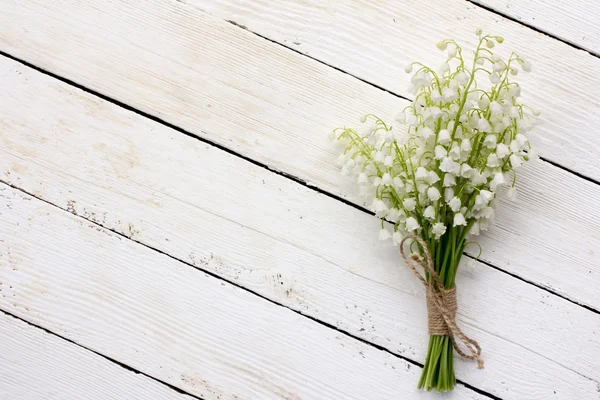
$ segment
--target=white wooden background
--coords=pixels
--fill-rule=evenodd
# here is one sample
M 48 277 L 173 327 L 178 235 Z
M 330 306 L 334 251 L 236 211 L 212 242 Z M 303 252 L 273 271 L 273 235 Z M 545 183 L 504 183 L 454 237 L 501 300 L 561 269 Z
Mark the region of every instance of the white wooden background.
M 600 4 L 595 1 L 427 0 L 378 1 L 256 0 L 0 0 L 0 399 L 291 399 L 432 399 L 440 396 L 416 390 L 427 343 L 424 292 L 389 243 L 377 242 L 378 222 L 364 208 L 353 182 L 339 174 L 326 133 L 371 110 L 390 118 L 411 99 L 403 66 L 415 59 L 434 64 L 439 56 L 433 43 L 448 36 L 473 46 L 476 26 L 505 36 L 504 51 L 515 50 L 532 61 L 535 72 L 521 77 L 525 99 L 545 113 L 533 141 L 543 160 L 525 167 L 520 177 L 520 202 L 500 204 L 496 226 L 480 240 L 485 252 L 477 267 L 459 272 L 459 321 L 484 347 L 485 370 L 456 359 L 458 387 L 444 399 L 600 399 L 600 78 Z

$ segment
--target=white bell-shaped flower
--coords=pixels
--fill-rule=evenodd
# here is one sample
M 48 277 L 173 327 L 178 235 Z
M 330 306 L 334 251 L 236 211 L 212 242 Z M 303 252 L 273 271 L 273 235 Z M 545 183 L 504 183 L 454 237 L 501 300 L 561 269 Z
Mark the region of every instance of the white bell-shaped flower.
M 507 198 L 512 201 L 516 201 L 517 199 L 517 191 L 515 187 L 511 187 L 507 190 L 506 195 Z
M 471 142 L 468 138 L 464 138 L 463 140 L 462 138 L 461 144 L 460 146 L 462 151 L 466 152 L 470 152 L 472 148 L 471 146 Z
M 396 208 L 390 208 L 387 214 L 386 219 L 387 219 L 393 222 L 398 222 L 398 218 L 400 213 L 400 210 Z
M 442 196 L 437 188 L 432 186 L 427 189 L 427 194 L 428 198 L 432 201 L 436 201 Z
M 393 186 L 397 189 L 402 188 L 404 187 L 404 183 L 402 179 L 398 176 L 395 176 L 392 181 Z
M 360 173 L 357 178 L 358 183 L 360 184 L 364 184 L 368 183 L 368 178 L 367 174 L 364 173 Z
M 436 160 L 440 160 L 444 159 L 447 155 L 447 150 L 442 146 L 441 145 L 437 145 L 434 150 L 434 155 Z
M 445 175 L 444 173 L 443 183 L 443 187 L 448 187 L 455 186 L 456 184 L 455 176 L 454 175 L 450 173 L 446 173 Z
M 486 95 L 484 95 L 476 101 L 480 109 L 484 110 L 487 109 L 488 106 L 490 102 L 489 97 Z
M 452 211 L 457 212 L 461 207 L 461 200 L 457 197 L 453 197 L 448 204 Z
M 385 202 L 377 198 L 374 202 L 375 208 L 374 206 L 374 210 L 377 216 L 381 218 L 386 216 L 389 209 Z
M 491 168 L 495 168 L 499 166 L 499 160 L 495 153 L 492 153 L 488 156 L 486 165 Z
M 506 182 L 504 176 L 501 172 L 499 172 L 495 174 L 493 179 L 490 182 L 490 188 L 494 191 L 496 191 L 498 187 Z
M 361 132 L 362 136 L 365 137 L 370 136 L 376 130 L 377 126 L 374 121 L 371 121 L 367 123 L 362 127 Z
M 451 172 L 455 169 L 456 165 L 456 164 L 451 158 L 447 157 L 445 157 L 442 161 L 439 167 L 441 171 L 446 172 Z
M 458 95 L 456 91 L 448 87 L 442 90 L 443 100 L 447 103 L 451 102 L 457 99 L 458 97 Z
M 509 159 L 512 167 L 514 170 L 522 165 L 522 159 L 516 154 L 512 154 Z
M 501 105 L 496 101 L 492 101 L 489 106 L 490 110 L 492 114 L 501 114 L 503 111 L 503 109 Z
M 475 221 L 472 225 L 469 233 L 472 235 L 476 235 L 475 236 L 480 234 L 480 230 L 479 221 Z
M 514 153 L 518 152 L 520 149 L 520 147 L 517 141 L 516 140 L 512 140 L 509 145 L 510 151 Z
M 403 207 L 408 211 L 412 211 L 414 210 L 416 206 L 416 202 L 415 198 L 409 197 L 408 197 L 403 200 Z
M 430 137 L 435 134 L 433 130 L 430 128 L 426 126 L 427 127 L 424 127 L 419 130 L 419 134 L 426 140 Z
M 448 154 L 452 159 L 457 161 L 460 159 L 461 155 L 461 150 L 457 143 L 455 141 L 454 144 Z
M 418 193 L 424 195 L 428 188 L 429 188 L 429 184 L 424 182 L 419 182 L 418 184 L 417 182 L 417 187 Z
M 486 203 L 486 204 L 490 202 L 494 197 L 494 193 L 484 189 L 485 190 L 480 190 L 479 194 L 480 194 Z
M 434 224 L 432 228 L 432 232 L 434 235 L 436 239 L 438 239 L 445 233 L 447 228 L 446 227 L 443 223 L 439 222 L 435 224 Z
M 420 228 L 420 225 L 419 225 L 417 220 L 413 217 L 409 217 L 406 221 L 406 230 L 410 232 L 414 231 Z
M 454 215 L 453 224 L 454 227 L 459 226 L 466 226 L 467 223 L 463 214 L 459 212 Z
M 497 138 L 496 135 L 492 134 L 486 136 L 483 143 L 485 147 L 487 147 L 488 149 L 492 149 L 497 146 L 496 145 Z
M 392 182 L 392 179 L 391 174 L 386 172 L 382 177 L 381 180 L 382 180 L 382 184 L 387 186 L 391 186 Z
M 428 112 L 429 116 L 435 120 L 436 119 L 441 115 L 441 111 L 439 107 L 435 106 L 428 108 Z
M 415 178 L 418 180 L 426 180 L 428 177 L 428 170 L 424 167 L 420 166 L 422 167 L 418 167 L 415 173 Z
M 518 133 L 515 138 L 517 142 L 521 149 L 525 149 L 528 142 L 528 140 L 526 136 L 522 134 Z
M 431 205 L 430 205 L 424 210 L 424 214 L 423 214 L 425 218 L 434 219 L 435 217 L 435 208 Z
M 460 85 L 464 86 L 468 83 L 469 77 L 464 71 L 462 71 L 458 73 L 455 78 L 459 83 Z
M 487 205 L 487 203 L 484 198 L 484 197 L 479 194 L 477 194 L 475 198 L 475 202 L 474 207 L 476 210 L 479 209 L 481 209 Z
M 429 171 L 427 181 L 430 185 L 432 185 L 436 183 L 440 180 L 440 178 L 435 171 Z
M 503 159 L 504 157 L 510 153 L 510 151 L 508 147 L 503 143 L 499 143 L 496 148 L 496 154 L 499 159 Z
M 473 174 L 474 171 L 473 170 L 471 166 L 465 163 L 461 165 L 460 175 L 465 178 L 470 178 Z
M 413 114 L 409 114 L 407 115 L 406 116 L 406 124 L 410 125 L 411 126 L 416 126 L 418 122 L 418 118 Z
M 472 186 L 478 186 L 486 182 L 487 181 L 487 177 L 484 173 L 480 173 L 478 170 L 474 170 L 472 175 L 469 179 L 471 183 Z
M 392 241 L 394 246 L 398 246 L 403 239 L 403 238 L 402 234 L 398 231 L 395 231 L 392 235 Z
M 379 240 L 382 241 L 386 240 L 392 237 L 392 236 L 389 231 L 385 228 L 382 228 L 379 232 Z
M 449 144 L 451 139 L 450 132 L 446 129 L 442 129 L 438 134 L 438 143 L 439 143 L 444 146 Z
M 444 201 L 447 203 L 449 203 L 454 196 L 454 189 L 451 187 L 449 187 L 444 190 Z
M 502 73 L 506 68 L 506 65 L 501 59 L 493 64 L 493 71 L 498 73 Z
M 480 118 L 477 123 L 477 129 L 481 132 L 490 132 L 491 130 L 491 125 L 490 125 L 488 120 L 484 118 Z

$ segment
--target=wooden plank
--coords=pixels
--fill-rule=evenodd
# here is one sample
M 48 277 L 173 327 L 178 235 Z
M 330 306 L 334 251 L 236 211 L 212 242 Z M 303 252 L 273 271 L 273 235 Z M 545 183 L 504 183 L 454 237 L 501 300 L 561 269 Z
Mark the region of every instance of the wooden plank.
M 97 98 L 16 63 L 4 60 L 1 88 L 5 96 L 1 104 L 0 171 L 5 171 L 2 179 L 56 205 L 225 278 L 270 299 L 416 361 L 424 360 L 426 347 L 425 306 L 422 287 L 400 261 L 397 250 L 376 240 L 378 222 L 371 216 L 278 175 Z M 557 394 L 579 398 L 595 398 L 600 366 L 596 355 L 600 350 L 600 316 L 518 280 L 481 263 L 476 271 L 463 270 L 459 276 L 461 321 L 485 348 L 486 371 L 477 371 L 472 364 L 457 360 L 458 376 L 473 385 L 507 399 L 533 396 L 544 398 Z M 14 232 L 7 228 L 5 235 L 21 242 L 20 228 Z M 29 247 L 18 260 L 26 260 L 38 251 Z M 175 307 L 188 300 L 174 297 L 168 303 Z M 236 304 L 250 316 L 262 315 Z M 84 252 L 74 248 L 72 257 L 79 259 Z M 42 236 L 30 239 L 35 243 L 46 243 Z M 72 230 L 57 224 L 54 231 Z M 68 240 L 60 236 L 55 247 Z M 32 264 L 38 269 L 44 256 Z
M 327 191 L 361 204 L 355 183 L 342 177 L 333 163 L 337 156 L 327 139 L 327 133 L 333 128 L 370 110 L 379 110 L 391 119 L 406 102 L 325 66 L 275 45 L 228 23 L 211 17 L 192 5 L 171 1 L 149 1 L 142 10 L 136 2 L 122 1 L 109 3 L 87 0 L 73 4 L 61 2 L 32 2 L 26 7 L 20 2 L 7 5 L 5 14 L 0 15 L 0 24 L 7 34 L 0 35 L 0 46 L 43 66 L 155 115 L 275 169 L 287 172 Z M 600 222 L 596 216 L 597 200 L 600 196 L 598 187 L 547 164 L 538 164 L 523 172 L 519 179 L 523 193 L 521 204 L 502 205 L 496 229 L 483 239 L 485 245 L 484 260 L 534 283 L 550 288 L 575 301 L 600 309 L 600 290 L 587 282 L 600 279 L 600 270 L 595 253 L 600 246 Z M 598 100 L 593 98 L 579 111 L 578 120 L 596 127 L 588 118 L 600 118 L 594 107 Z M 589 129 L 578 129 L 574 123 L 567 138 L 573 138 Z M 30 22 L 26 33 L 14 25 L 15 20 Z M 563 149 L 554 153 L 570 152 L 572 147 L 562 140 Z M 544 129 L 550 130 L 561 124 L 548 123 Z M 412 46 L 422 48 L 422 43 L 415 39 Z M 587 159 L 582 152 L 572 159 Z M 449 32 L 439 31 L 431 36 L 442 36 Z M 579 232 L 578 240 L 572 240 L 574 231 Z M 564 279 L 565 270 L 571 271 L 569 279 Z M 586 151 L 593 153 L 595 146 L 588 146 Z M 356 53 L 363 53 L 363 48 L 353 48 Z
M 405 64 L 417 60 L 432 65 L 440 64 L 440 54 L 433 44 L 442 38 L 453 37 L 468 46 L 474 46 L 476 26 L 485 28 L 505 36 L 505 45 L 496 47 L 502 53 L 515 50 L 533 63 L 534 73 L 521 76 L 525 102 L 543 111 L 543 126 L 533 140 L 539 153 L 548 159 L 596 180 L 600 180 L 600 164 L 594 150 L 600 147 L 600 136 L 591 133 L 591 127 L 600 125 L 600 99 L 594 94 L 600 92 L 600 80 L 591 78 L 600 70 L 600 59 L 462 0 L 434 0 L 426 2 L 385 2 L 375 6 L 363 0 L 319 2 L 251 0 L 151 0 L 141 9 L 134 0 L 108 2 L 59 0 L 51 2 L 7 0 L 0 18 L 0 49 L 112 96 L 228 146 L 245 148 L 235 140 L 204 127 L 204 134 L 197 125 L 198 120 L 210 119 L 216 125 L 219 121 L 214 89 L 219 83 L 225 95 L 235 95 L 240 90 L 259 96 L 250 103 L 225 104 L 229 117 L 241 111 L 252 111 L 253 118 L 243 126 L 247 131 L 269 120 L 264 114 L 301 103 L 328 100 L 345 110 L 332 114 L 329 108 L 309 108 L 303 118 L 331 120 L 327 129 L 352 120 L 367 112 L 377 111 L 385 116 L 392 104 L 384 104 L 384 95 L 355 108 L 358 93 L 352 84 L 343 94 L 346 81 L 324 67 L 281 51 L 265 50 L 267 44 L 239 47 L 230 41 L 244 37 L 207 18 L 205 12 L 229 20 L 368 81 L 406 96 L 409 78 L 404 72 Z M 287 90 L 300 71 L 312 70 L 320 91 L 292 97 Z M 276 59 L 293 59 L 299 66 L 286 65 L 282 72 Z M 289 128 L 290 121 L 280 121 L 270 128 Z M 246 133 L 242 139 L 252 143 L 256 136 Z M 271 98 L 261 96 L 268 88 L 275 92 Z M 275 64 L 265 70 L 265 57 Z M 253 92 L 257 83 L 265 86 L 261 91 Z M 273 161 L 273 167 L 283 166 L 281 160 Z M 239 127 L 228 136 L 240 135 Z M 216 82 L 207 81 L 208 76 L 214 77 Z
M 421 369 L 397 357 L 356 340 L 191 267 L 124 238 L 2 184 L 0 188 L 0 207 L 2 218 L 0 276 L 3 286 L 0 308 L 52 331 L 204 399 L 312 399 L 323 398 L 366 399 L 396 399 L 400 393 L 415 397 L 418 392 L 415 385 Z M 481 399 L 485 398 L 460 384 L 451 398 L 462 399 Z M 437 398 L 433 392 L 423 398 Z
M 452 37 L 472 50 L 476 44 L 475 28 L 479 27 L 505 38 L 505 44 L 494 49 L 506 56 L 513 50 L 533 63 L 533 73 L 519 75 L 518 80 L 522 83 L 524 103 L 543 111 L 543 121 L 532 141 L 541 155 L 550 160 L 599 181 L 600 177 L 600 162 L 594 149 L 600 148 L 600 136 L 593 134 L 593 127 L 600 125 L 600 115 L 594 111 L 600 109 L 600 99 L 592 93 L 600 93 L 600 80 L 592 78 L 600 72 L 600 59 L 540 33 L 462 0 L 397 1 L 381 2 L 374 6 L 372 2 L 362 0 L 321 2 L 253 0 L 189 0 L 188 2 L 217 17 L 233 21 L 243 27 L 410 99 L 410 75 L 404 73 L 404 67 L 411 62 L 420 61 L 434 67 L 445 61 L 434 45 L 440 40 Z M 379 108 L 362 109 L 361 113 L 375 112 Z M 587 18 L 591 25 L 600 18 Z M 563 7 L 575 8 L 566 2 Z
M 67 399 L 90 400 L 152 399 L 161 400 L 189 400 L 193 399 L 143 375 L 137 374 L 76 345 L 27 324 L 4 313 L 0 313 L 0 389 L 3 399 L 36 400 L 63 400 Z M 5 293 L 9 288 L 3 288 Z
M 600 52 L 600 28 L 598 24 L 600 17 L 600 3 L 595 0 L 581 0 L 571 3 L 554 0 L 532 0 L 524 1 L 502 0 L 473 0 L 474 3 L 487 7 L 530 26 L 534 27 L 591 52 L 598 56 Z

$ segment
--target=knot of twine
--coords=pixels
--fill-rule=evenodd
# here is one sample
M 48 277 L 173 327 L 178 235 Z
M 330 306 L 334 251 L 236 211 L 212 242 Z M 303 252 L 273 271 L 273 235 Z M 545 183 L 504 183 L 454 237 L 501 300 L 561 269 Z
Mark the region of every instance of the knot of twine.
M 456 298 L 456 288 L 445 289 L 443 283 L 435 270 L 433 261 L 426 244 L 422 238 L 413 234 L 408 234 L 401 242 L 399 246 L 400 252 L 406 263 L 417 278 L 422 282 L 426 289 L 428 317 L 428 330 L 430 335 L 449 336 L 452 342 L 453 347 L 461 357 L 476 361 L 478 369 L 483 369 L 484 364 L 481 358 L 481 349 L 478 343 L 464 334 L 457 325 L 456 320 L 457 303 Z M 419 254 L 414 253 L 407 257 L 404 251 L 404 244 L 407 239 L 412 239 L 418 242 L 421 246 L 425 255 L 425 261 Z M 429 281 L 420 273 L 416 269 L 415 264 L 420 265 L 429 276 Z M 457 343 L 457 338 L 467 348 L 467 352 L 463 351 Z

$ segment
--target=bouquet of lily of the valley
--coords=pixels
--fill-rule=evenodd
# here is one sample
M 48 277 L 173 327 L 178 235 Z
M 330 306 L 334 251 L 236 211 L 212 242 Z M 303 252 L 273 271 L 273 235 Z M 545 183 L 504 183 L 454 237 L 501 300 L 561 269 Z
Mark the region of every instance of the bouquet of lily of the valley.
M 472 243 L 478 246 L 472 237 L 487 229 L 493 221 L 499 193 L 511 199 L 516 197 L 516 168 L 534 157 L 527 136 L 538 113 L 519 102 L 520 86 L 510 79 L 521 71 L 530 71 L 530 63 L 514 53 L 504 59 L 493 51 L 494 45 L 504 42 L 501 36 L 485 35 L 478 29 L 479 42 L 472 59 L 468 60 L 463 56 L 463 49 L 453 40 L 443 40 L 436 46 L 447 53 L 446 61 L 436 70 L 416 62 L 406 67 L 407 74 L 415 70 L 412 81 L 415 98 L 397 117 L 397 122 L 405 129 L 394 129 L 375 115 L 369 114 L 361 118 L 362 129 L 338 128 L 333 132 L 334 140 L 344 148 L 338 160 L 344 174 L 356 176 L 362 194 L 372 200 L 371 209 L 381 220 L 380 240 L 392 239 L 411 269 L 426 287 L 429 335 L 429 348 L 418 388 L 450 391 L 456 382 L 453 365 L 454 348 L 461 356 L 477 361 L 478 368 L 483 368 L 480 348 L 477 342 L 464 334 L 456 324 L 456 303 L 455 276 L 465 248 Z M 410 244 L 411 255 L 406 257 L 404 243 Z

